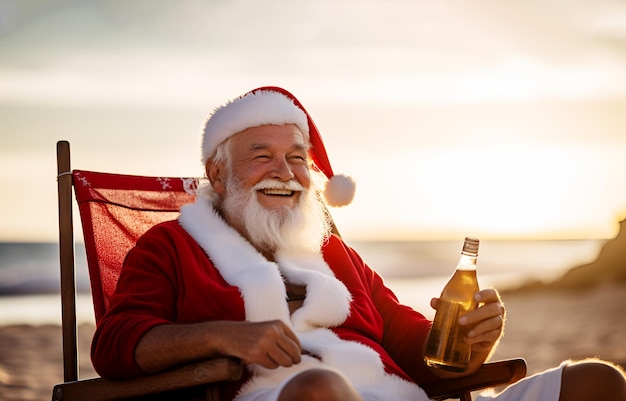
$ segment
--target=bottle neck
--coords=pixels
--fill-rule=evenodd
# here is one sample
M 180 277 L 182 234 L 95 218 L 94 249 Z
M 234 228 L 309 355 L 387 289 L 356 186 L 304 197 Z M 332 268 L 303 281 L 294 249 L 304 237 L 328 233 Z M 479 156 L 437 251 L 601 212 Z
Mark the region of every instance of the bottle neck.
M 466 253 L 467 252 L 462 252 L 456 267 L 457 270 L 466 270 L 474 271 L 476 270 L 477 256 L 476 254 Z

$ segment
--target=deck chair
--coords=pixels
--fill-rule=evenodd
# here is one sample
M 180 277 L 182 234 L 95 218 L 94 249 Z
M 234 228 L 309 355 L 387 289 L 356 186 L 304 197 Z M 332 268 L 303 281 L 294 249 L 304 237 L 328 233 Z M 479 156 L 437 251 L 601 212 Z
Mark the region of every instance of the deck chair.
M 125 254 L 145 231 L 159 222 L 176 218 L 181 206 L 194 201 L 193 188 L 198 184 L 196 179 L 133 176 L 76 170 L 71 170 L 69 142 L 59 141 L 57 145 L 59 224 L 64 382 L 53 387 L 52 401 L 101 400 L 194 399 L 219 401 L 219 383 L 240 378 L 243 370 L 242 364 L 234 358 L 217 357 L 179 367 L 160 373 L 139 378 L 117 381 L 95 378 L 79 380 L 77 345 L 76 301 L 72 200 L 73 187 L 80 214 L 89 272 L 96 325 L 108 307 L 108 301 L 115 288 Z M 526 364 L 522 358 L 485 364 L 476 374 L 464 378 L 434 382 L 423 386 L 431 398 L 439 400 L 457 398 L 466 401 L 471 400 L 470 391 L 515 382 L 526 375 Z

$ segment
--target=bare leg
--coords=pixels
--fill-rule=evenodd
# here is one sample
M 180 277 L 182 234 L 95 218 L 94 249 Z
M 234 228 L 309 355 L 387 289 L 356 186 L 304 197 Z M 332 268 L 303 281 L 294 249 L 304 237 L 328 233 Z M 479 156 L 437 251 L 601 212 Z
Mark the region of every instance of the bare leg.
M 354 387 L 341 375 L 333 371 L 321 369 L 312 369 L 301 373 L 291 379 L 281 392 L 278 401 L 363 401 L 362 397 L 358 394 Z
M 626 401 L 626 379 L 622 370 L 618 367 L 599 360 L 592 359 L 579 362 L 566 367 L 563 371 L 561 388 L 560 401 L 590 401 L 603 400 Z

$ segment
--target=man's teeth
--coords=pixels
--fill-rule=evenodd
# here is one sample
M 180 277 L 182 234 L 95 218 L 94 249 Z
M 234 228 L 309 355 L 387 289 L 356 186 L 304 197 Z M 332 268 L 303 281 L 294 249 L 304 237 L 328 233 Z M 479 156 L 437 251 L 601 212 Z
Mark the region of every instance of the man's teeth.
M 261 191 L 266 195 L 272 195 L 291 196 L 293 193 L 293 191 L 285 189 L 265 189 Z

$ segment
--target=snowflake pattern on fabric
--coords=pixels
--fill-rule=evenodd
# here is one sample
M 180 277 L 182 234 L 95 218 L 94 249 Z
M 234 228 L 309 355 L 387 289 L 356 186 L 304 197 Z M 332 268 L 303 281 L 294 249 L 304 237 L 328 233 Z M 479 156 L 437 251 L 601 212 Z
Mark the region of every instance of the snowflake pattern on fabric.
M 160 184 L 163 190 L 166 190 L 171 189 L 170 180 L 169 178 L 165 178 L 157 177 L 156 179 Z
M 75 173 L 75 178 L 85 187 L 90 187 L 91 185 L 87 178 L 82 176 L 81 176 L 79 172 Z

